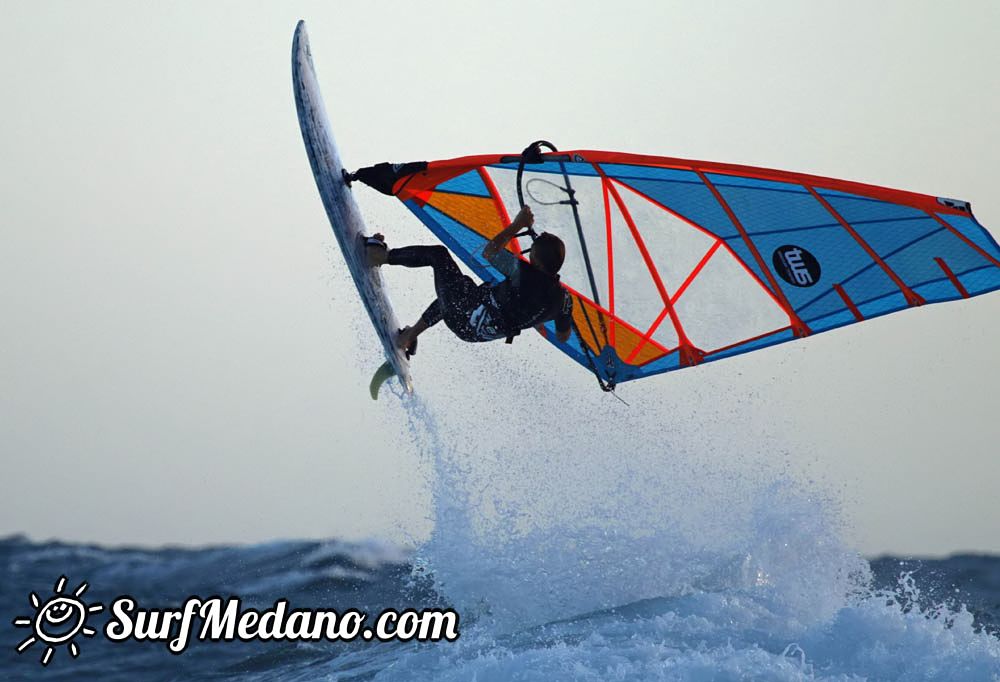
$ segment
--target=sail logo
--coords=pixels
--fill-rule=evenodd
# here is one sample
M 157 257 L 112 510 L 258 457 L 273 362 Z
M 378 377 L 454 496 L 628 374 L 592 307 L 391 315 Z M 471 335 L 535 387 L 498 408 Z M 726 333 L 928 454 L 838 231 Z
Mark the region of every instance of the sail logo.
M 783 245 L 775 250 L 772 257 L 772 262 L 775 270 L 783 280 L 797 287 L 809 287 L 814 285 L 819 281 L 821 274 L 820 264 L 813 254 L 801 247 L 793 245 Z

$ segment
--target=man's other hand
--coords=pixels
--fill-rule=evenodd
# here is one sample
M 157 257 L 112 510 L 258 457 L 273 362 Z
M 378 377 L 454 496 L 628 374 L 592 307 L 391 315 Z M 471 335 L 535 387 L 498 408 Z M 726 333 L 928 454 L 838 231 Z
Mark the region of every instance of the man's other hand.
M 534 217 L 530 207 L 526 205 L 524 205 L 514 219 L 512 223 L 514 225 L 519 229 L 532 226 L 534 221 Z

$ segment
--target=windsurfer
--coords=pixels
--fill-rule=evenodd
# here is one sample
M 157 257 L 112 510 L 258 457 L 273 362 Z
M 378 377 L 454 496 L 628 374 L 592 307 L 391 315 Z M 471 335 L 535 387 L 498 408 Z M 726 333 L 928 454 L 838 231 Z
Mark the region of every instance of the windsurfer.
M 532 225 L 534 220 L 530 207 L 524 207 L 509 225 L 490 240 L 482 250 L 482 257 L 505 277 L 501 281 L 479 284 L 461 272 L 445 246 L 411 246 L 389 249 L 379 233 L 368 239 L 366 248 L 369 266 L 376 267 L 386 264 L 408 267 L 432 267 L 437 297 L 414 324 L 400 331 L 396 344 L 410 356 L 416 351 L 417 336 L 441 320 L 463 341 L 480 342 L 506 338 L 509 342 L 523 330 L 554 320 L 557 340 L 567 342 L 571 334 L 572 297 L 560 286 L 558 272 L 565 258 L 565 245 L 557 236 L 544 232 L 534 240 L 528 261 L 519 258 L 505 247 L 519 231 Z

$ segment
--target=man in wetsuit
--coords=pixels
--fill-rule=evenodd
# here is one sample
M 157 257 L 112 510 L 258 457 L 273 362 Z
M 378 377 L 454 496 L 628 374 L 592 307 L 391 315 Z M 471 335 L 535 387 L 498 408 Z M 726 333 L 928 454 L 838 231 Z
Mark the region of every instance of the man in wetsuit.
M 555 234 L 543 233 L 536 238 L 530 251 L 530 262 L 522 261 L 504 247 L 521 230 L 532 225 L 534 220 L 530 208 L 524 207 L 507 227 L 486 244 L 481 255 L 506 277 L 499 282 L 478 284 L 462 273 L 446 248 L 442 246 L 410 246 L 389 250 L 378 235 L 366 245 L 369 266 L 393 265 L 433 268 L 437 296 L 417 322 L 399 332 L 397 345 L 409 354 L 415 352 L 417 336 L 441 320 L 462 340 L 470 342 L 489 341 L 504 338 L 510 340 L 523 330 L 554 319 L 558 340 L 566 343 L 571 333 L 572 297 L 560 286 L 558 273 L 565 256 L 565 245 Z

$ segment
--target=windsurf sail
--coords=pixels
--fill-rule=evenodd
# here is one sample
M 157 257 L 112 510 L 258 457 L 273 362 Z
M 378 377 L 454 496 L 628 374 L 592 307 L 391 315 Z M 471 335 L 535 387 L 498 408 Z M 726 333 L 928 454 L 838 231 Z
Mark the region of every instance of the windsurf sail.
M 559 343 L 550 321 L 543 336 L 597 376 L 605 387 L 764 348 L 924 304 L 967 298 L 1000 289 L 1000 247 L 976 220 L 968 202 L 793 172 L 673 158 L 587 150 L 541 153 L 537 146 L 523 154 L 471 156 L 430 162 L 422 171 L 399 176 L 392 192 L 447 246 L 485 281 L 502 277 L 481 255 L 484 244 L 508 224 L 523 202 L 533 207 L 537 228 L 561 236 L 568 248 L 561 281 L 574 298 L 574 333 L 567 343 Z M 509 245 L 515 255 L 528 246 L 523 239 Z

